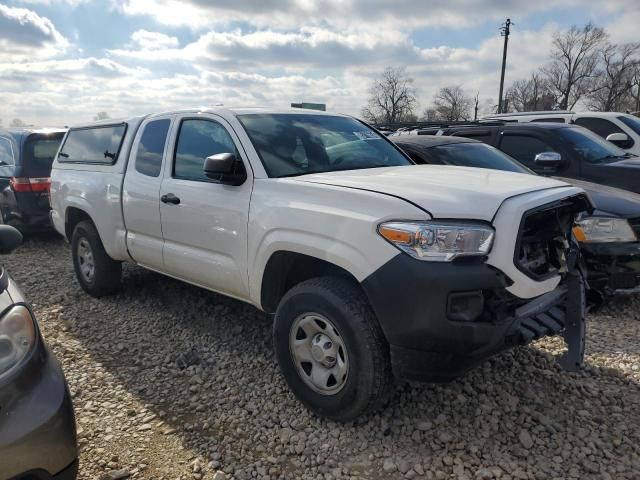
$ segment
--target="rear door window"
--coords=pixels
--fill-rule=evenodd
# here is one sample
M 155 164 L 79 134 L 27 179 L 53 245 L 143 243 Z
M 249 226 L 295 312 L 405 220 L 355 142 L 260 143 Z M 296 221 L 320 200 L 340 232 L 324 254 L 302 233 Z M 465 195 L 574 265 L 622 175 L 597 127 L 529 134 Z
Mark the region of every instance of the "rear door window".
M 77 129 L 71 129 L 63 146 L 60 152 L 58 161 L 74 163 L 105 164 L 111 165 L 116 162 L 126 130 L 126 124 L 119 124 L 117 125 L 110 125 Z
M 8 139 L 0 136 L 0 166 L 14 165 L 14 160 L 12 142 Z
M 533 169 L 536 167 L 534 159 L 537 154 L 545 152 L 551 152 L 556 151 L 552 146 L 537 138 L 530 136 L 518 134 L 504 134 L 500 144 L 499 149 L 526 166 Z
M 50 177 L 51 167 L 54 159 L 64 136 L 64 132 L 59 132 L 52 134 L 31 134 L 25 141 L 23 154 L 22 175 L 28 177 Z
M 618 125 L 606 119 L 590 117 L 582 117 L 575 120 L 575 124 L 581 126 L 590 130 L 603 138 L 605 138 L 611 134 L 616 133 L 622 133 L 626 134 Z M 623 148 L 631 148 L 634 144 L 634 140 L 630 138 L 622 145 L 617 145 Z
M 582 117 L 575 120 L 575 124 L 579 125 L 592 131 L 600 136 L 604 138 L 613 133 L 624 133 L 622 129 L 609 120 L 599 118 L 587 117 Z
M 151 177 L 158 177 L 160 173 L 161 169 L 167 134 L 169 129 L 170 123 L 170 119 L 161 119 L 146 123 L 138 145 L 135 161 L 135 168 L 138 172 Z

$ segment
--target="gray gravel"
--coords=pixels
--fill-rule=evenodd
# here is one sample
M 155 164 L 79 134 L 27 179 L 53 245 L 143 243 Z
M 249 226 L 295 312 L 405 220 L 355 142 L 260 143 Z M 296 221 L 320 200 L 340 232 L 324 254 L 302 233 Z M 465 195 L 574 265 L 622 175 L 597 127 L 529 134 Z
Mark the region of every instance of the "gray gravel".
M 590 318 L 586 369 L 578 374 L 562 373 L 553 362 L 564 346 L 558 339 L 550 339 L 496 357 L 460 380 L 448 385 L 401 384 L 387 409 L 344 426 L 316 418 L 299 405 L 280 377 L 272 351 L 270 318 L 249 306 L 128 265 L 123 293 L 97 301 L 82 292 L 74 279 L 68 247 L 60 238 L 30 237 L 16 253 L 2 260 L 33 304 L 45 337 L 63 365 L 74 398 L 81 446 L 81 479 L 250 479 L 257 478 L 348 479 L 366 478 L 505 479 L 640 479 L 640 299 L 622 299 Z

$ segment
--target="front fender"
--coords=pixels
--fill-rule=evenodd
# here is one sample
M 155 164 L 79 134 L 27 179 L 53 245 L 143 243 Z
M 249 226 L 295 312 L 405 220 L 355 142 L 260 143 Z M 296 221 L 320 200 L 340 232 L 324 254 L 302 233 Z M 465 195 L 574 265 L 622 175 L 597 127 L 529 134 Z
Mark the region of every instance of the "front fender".
M 333 264 L 349 272 L 359 283 L 400 252 L 377 233 L 379 223 L 393 219 L 422 220 L 429 218 L 425 212 L 400 199 L 366 191 L 301 182 L 266 179 L 256 179 L 249 216 L 248 241 L 249 290 L 252 303 L 261 307 L 261 292 L 265 268 L 272 255 L 279 250 L 307 255 Z

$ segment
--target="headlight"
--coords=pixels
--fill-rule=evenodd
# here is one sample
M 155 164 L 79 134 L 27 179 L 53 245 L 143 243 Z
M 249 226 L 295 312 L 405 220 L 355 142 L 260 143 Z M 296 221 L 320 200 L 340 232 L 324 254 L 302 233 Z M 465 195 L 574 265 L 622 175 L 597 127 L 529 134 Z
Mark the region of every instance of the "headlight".
M 23 306 L 15 306 L 0 319 L 0 376 L 8 371 L 22 360 L 28 353 L 34 344 L 36 335 L 34 321 L 28 309 Z
M 574 235 L 579 242 L 588 243 L 621 242 L 630 242 L 637 241 L 637 237 L 626 219 L 622 218 L 608 217 L 587 217 L 577 221 L 574 230 Z
M 381 224 L 378 229 L 379 234 L 395 246 L 415 258 L 422 260 L 444 262 L 451 261 L 458 257 L 471 256 L 484 256 L 490 251 L 494 236 L 494 230 L 489 226 L 479 224 L 429 221 L 423 222 L 403 222 L 393 221 Z

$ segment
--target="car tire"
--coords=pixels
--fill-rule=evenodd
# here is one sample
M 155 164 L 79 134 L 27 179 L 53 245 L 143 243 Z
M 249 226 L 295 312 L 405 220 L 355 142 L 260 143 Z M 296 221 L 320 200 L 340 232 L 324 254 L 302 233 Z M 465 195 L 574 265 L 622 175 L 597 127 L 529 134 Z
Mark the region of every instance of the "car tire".
M 305 406 L 318 415 L 337 421 L 350 421 L 367 411 L 373 411 L 381 406 L 388 400 L 393 382 L 388 345 L 375 316 L 361 288 L 353 281 L 337 277 L 320 277 L 305 281 L 295 286 L 284 295 L 277 309 L 273 330 L 274 346 L 277 359 L 284 377 L 293 393 Z
M 121 262 L 114 261 L 106 252 L 96 229 L 91 221 L 82 221 L 77 224 L 73 230 L 71 243 L 74 268 L 78 281 L 83 289 L 94 297 L 101 297 L 115 292 L 121 287 L 121 273 L 122 269 Z

